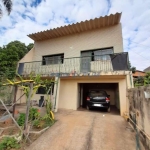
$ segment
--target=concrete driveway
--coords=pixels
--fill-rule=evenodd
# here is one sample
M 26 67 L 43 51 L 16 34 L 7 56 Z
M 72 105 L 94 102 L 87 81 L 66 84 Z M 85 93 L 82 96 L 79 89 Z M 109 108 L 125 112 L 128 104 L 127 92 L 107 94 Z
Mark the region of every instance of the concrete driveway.
M 130 128 L 130 127 L 126 121 L 120 116 L 114 113 L 110 113 L 98 111 L 81 111 L 63 110 L 59 110 L 59 111 L 56 115 L 57 122 L 39 138 L 27 149 L 32 150 L 136 150 L 135 138 L 135 134 Z

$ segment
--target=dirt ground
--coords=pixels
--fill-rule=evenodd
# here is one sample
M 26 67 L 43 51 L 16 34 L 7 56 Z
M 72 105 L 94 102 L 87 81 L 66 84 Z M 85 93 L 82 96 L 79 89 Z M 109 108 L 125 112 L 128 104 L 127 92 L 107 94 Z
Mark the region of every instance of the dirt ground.
M 115 113 L 109 113 L 101 111 L 83 111 L 63 110 L 59 110 L 59 111 L 56 115 L 56 119 L 58 119 L 58 121 L 48 130 L 42 135 L 36 141 L 32 143 L 28 149 L 29 150 L 134 150 L 136 149 L 135 134 L 128 124 L 122 117 Z M 143 147 L 142 150 L 144 150 Z

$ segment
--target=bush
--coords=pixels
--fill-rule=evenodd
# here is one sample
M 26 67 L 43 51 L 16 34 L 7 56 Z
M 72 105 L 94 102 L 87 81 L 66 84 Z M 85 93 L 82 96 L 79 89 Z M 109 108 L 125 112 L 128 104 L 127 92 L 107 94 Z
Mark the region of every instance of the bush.
M 23 126 L 25 123 L 25 114 L 23 113 L 21 113 L 17 121 L 17 123 L 20 125 L 18 126 Z
M 1 142 L 0 145 L 0 150 L 8 150 L 12 148 L 17 149 L 21 148 L 20 147 L 20 145 L 14 137 L 4 137 Z
M 29 113 L 29 120 L 34 120 L 38 118 L 39 118 L 40 114 L 41 113 L 39 113 L 37 108 L 30 108 Z
M 42 128 L 41 120 L 34 120 L 33 122 L 33 126 L 37 128 Z

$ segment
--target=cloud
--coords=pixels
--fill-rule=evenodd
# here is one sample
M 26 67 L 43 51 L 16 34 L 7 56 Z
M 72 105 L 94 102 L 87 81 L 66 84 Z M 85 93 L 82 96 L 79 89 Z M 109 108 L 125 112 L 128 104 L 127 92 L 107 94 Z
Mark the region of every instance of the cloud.
M 149 51 L 150 45 L 150 18 L 149 20 L 150 12 L 150 1 L 148 0 L 142 1 L 144 0 L 120 0 L 122 1 L 114 0 L 54 0 L 23 0 L 21 1 L 17 0 L 13 0 L 13 9 L 10 16 L 4 15 L 0 21 L 0 46 L 5 45 L 11 41 L 18 40 L 27 44 L 33 41 L 25 35 L 27 35 L 36 32 L 48 29 L 57 27 L 71 23 L 79 22 L 88 19 L 92 19 L 96 17 L 103 16 L 118 12 L 122 12 L 122 19 L 121 17 L 124 51 L 129 51 L 129 56 L 132 66 L 136 66 L 138 69 L 142 70 L 150 65 L 150 55 Z
M 121 20 L 122 26 L 123 39 L 124 47 L 124 51 L 128 51 L 129 52 L 129 56 L 132 66 L 136 66 L 137 69 L 142 70 L 147 67 L 150 66 L 150 55 L 149 51 L 150 45 L 150 19 L 148 19 L 150 15 L 150 8 L 149 10 L 150 5 L 150 1 L 148 0 L 144 1 L 140 0 L 124 0 L 120 1 L 116 0 L 112 0 L 111 3 L 111 7 L 109 11 L 109 15 L 111 13 L 115 13 L 115 11 L 119 11 L 122 12 L 122 16 Z

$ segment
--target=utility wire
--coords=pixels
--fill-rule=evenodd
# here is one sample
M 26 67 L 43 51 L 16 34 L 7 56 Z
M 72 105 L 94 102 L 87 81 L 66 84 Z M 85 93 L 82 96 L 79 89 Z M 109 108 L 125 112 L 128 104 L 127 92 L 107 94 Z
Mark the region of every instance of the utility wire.
M 147 59 L 145 60 L 150 62 L 150 59 L 147 58 L 134 51 L 129 51 L 132 52 L 145 59 Z M 126 48 L 129 48 L 129 46 L 126 46 Z
M 150 61 L 150 59 L 147 58 L 143 56 L 136 52 L 132 51 L 130 51 L 140 56 L 149 61 Z
M 150 48 L 150 46 L 145 45 L 137 43 L 138 42 L 131 41 L 129 42 L 133 43 L 143 46 Z M 123 37 L 123 39 L 128 41 L 128 39 L 124 39 Z
M 130 50 L 129 52 L 133 52 L 142 57 L 145 59 L 148 59 L 146 60 L 150 61 L 150 59 L 145 57 L 134 51 Z M 136 43 L 136 44 L 145 46 L 150 48 L 150 47 L 145 45 L 141 44 L 131 41 L 131 43 Z M 126 47 L 131 48 L 129 46 Z M 123 39 L 126 40 L 128 39 Z

